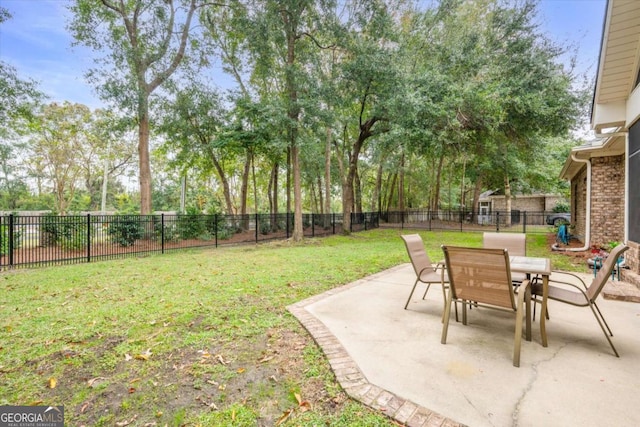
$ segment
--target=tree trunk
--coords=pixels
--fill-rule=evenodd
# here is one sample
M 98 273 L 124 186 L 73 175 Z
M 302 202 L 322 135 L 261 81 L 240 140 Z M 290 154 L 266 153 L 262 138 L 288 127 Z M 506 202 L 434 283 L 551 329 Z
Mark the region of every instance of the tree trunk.
M 138 146 L 139 164 L 140 209 L 141 215 L 148 215 L 152 213 L 152 191 L 149 148 L 149 129 L 148 94 L 140 94 L 139 117 L 139 130 L 138 134 L 139 140 Z
M 402 152 L 401 156 L 399 172 L 398 187 L 398 207 L 401 212 L 405 212 L 404 180 L 405 158 L 404 152 Z
M 244 231 L 248 230 L 248 220 L 244 217 L 247 213 L 248 186 L 248 182 L 250 173 L 251 157 L 251 150 L 247 149 L 246 157 L 245 161 L 242 175 L 241 190 L 241 205 L 240 214 L 242 217 L 242 224 L 241 226 Z
M 362 213 L 362 190 L 361 186 L 362 186 L 358 169 L 356 167 L 356 172 L 354 176 L 354 213 Z
M 435 190 L 434 194 L 432 210 L 439 210 L 440 200 L 441 180 L 443 163 L 444 159 L 444 153 L 442 153 L 439 158 L 436 174 Z
M 512 226 L 511 225 L 511 189 L 508 174 L 505 174 L 505 203 L 506 205 L 505 224 L 508 227 Z
M 375 185 L 374 186 L 371 203 L 371 211 L 374 212 L 378 211 L 382 211 L 381 193 L 383 170 L 384 156 L 382 156 L 377 169 Z
M 213 152 L 211 150 L 209 154 L 213 164 L 222 185 L 223 195 L 225 200 L 226 210 L 227 215 L 233 215 L 234 211 L 233 205 L 231 197 L 230 185 L 228 179 L 224 170 L 222 166 Z
M 325 168 L 324 172 L 325 178 L 324 182 L 325 186 L 324 213 L 325 213 L 324 220 L 324 227 L 327 228 L 330 226 L 330 218 L 329 214 L 331 213 L 331 129 L 327 126 L 326 133 L 327 131 L 325 146 Z
M 389 192 L 387 200 L 387 212 L 391 209 L 393 201 L 393 197 L 394 197 L 398 174 L 397 173 L 393 173 L 392 179 L 389 188 Z
M 343 233 L 347 234 L 350 233 L 351 225 L 351 218 L 352 208 L 354 204 L 354 190 L 355 176 L 357 172 L 357 165 L 360 151 L 363 147 L 366 140 L 373 135 L 371 130 L 374 125 L 379 119 L 375 117 L 373 117 L 360 125 L 360 131 L 358 137 L 353 143 L 351 152 L 349 158 L 349 164 L 347 176 L 343 186 L 343 206 L 344 210 L 343 215 Z
M 299 148 L 296 146 L 292 146 L 293 179 L 294 183 L 294 227 L 292 236 L 292 240 L 295 242 L 301 241 L 303 237 L 302 209 L 301 185 L 299 155 Z
M 471 222 L 475 222 L 475 217 L 479 212 L 479 198 L 481 193 L 483 182 L 483 177 L 480 173 L 476 178 L 474 189 L 472 207 L 473 214 L 471 218 Z

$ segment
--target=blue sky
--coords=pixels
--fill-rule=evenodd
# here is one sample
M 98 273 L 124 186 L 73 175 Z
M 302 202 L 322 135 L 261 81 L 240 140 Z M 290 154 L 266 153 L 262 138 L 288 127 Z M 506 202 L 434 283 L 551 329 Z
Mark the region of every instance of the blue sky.
M 40 83 L 40 88 L 54 101 L 60 102 L 65 100 L 84 104 L 92 108 L 101 107 L 101 103 L 83 77 L 84 72 L 93 65 L 90 51 L 80 47 L 71 48 L 71 37 L 65 28 L 68 14 L 65 8 L 69 0 L 0 0 L 0 5 L 9 11 L 13 15 L 12 19 L 0 25 L 0 59 L 16 68 L 21 78 L 32 78 Z M 577 46 L 577 65 L 579 70 L 595 73 L 597 66 L 604 12 L 606 0 L 540 0 L 540 15 L 538 20 L 551 39 L 562 45 Z

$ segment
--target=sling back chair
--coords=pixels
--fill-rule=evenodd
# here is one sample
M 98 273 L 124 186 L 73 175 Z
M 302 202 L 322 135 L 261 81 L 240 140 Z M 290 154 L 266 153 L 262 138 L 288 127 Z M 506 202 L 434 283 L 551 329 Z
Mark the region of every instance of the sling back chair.
M 411 262 L 416 275 L 416 279 L 408 299 L 403 309 L 407 309 L 418 282 L 425 283 L 427 287 L 424 293 L 423 298 L 424 300 L 431 285 L 435 283 L 441 285 L 443 296 L 443 305 L 446 300 L 446 294 L 445 290 L 447 287 L 448 279 L 443 263 L 433 265 L 426 252 L 423 241 L 419 234 L 413 234 L 409 235 L 402 235 L 401 237 L 404 241 Z
M 531 294 L 530 281 L 525 279 L 520 286 L 520 291 L 516 296 L 512 282 L 510 268 L 509 253 L 506 249 L 474 248 L 442 246 L 445 258 L 449 279 L 449 291 L 447 299 L 441 340 L 442 344 L 446 344 L 449 320 L 452 302 L 461 302 L 463 309 L 463 325 L 467 324 L 466 304 L 471 303 L 480 306 L 513 313 L 516 317 L 513 358 L 513 365 L 519 367 L 523 324 L 523 315 L 526 315 L 526 336 L 530 337 L 531 324 L 530 313 L 530 306 Z
M 510 256 L 526 256 L 526 235 L 518 233 L 508 233 L 486 232 L 483 235 L 483 248 L 507 249 Z M 527 278 L 525 273 L 512 273 L 512 281 L 514 285 L 519 285 Z
M 554 277 L 559 274 L 573 277 L 579 281 L 580 285 L 564 281 L 555 280 L 549 280 L 549 283 L 557 283 L 565 286 L 553 286 L 549 285 L 548 298 L 553 300 L 580 307 L 589 307 L 596 319 L 617 358 L 619 355 L 610 337 L 614 335 L 613 334 L 596 303 L 596 301 L 608 279 L 616 265 L 618 259 L 629 247 L 621 243 L 613 249 L 596 275 L 588 287 L 580 277 L 572 273 L 554 271 Z M 532 284 L 532 294 L 535 302 L 540 302 L 536 297 L 542 297 L 543 292 L 542 283 L 536 282 Z M 535 304 L 534 306 L 534 320 L 535 318 Z

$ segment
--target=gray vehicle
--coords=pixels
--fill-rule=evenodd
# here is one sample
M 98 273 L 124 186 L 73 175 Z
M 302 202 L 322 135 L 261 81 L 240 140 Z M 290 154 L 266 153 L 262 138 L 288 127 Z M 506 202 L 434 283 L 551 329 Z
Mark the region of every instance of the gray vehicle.
M 549 225 L 558 226 L 561 224 L 569 224 L 571 221 L 571 214 L 569 213 L 552 213 L 546 217 L 546 223 Z

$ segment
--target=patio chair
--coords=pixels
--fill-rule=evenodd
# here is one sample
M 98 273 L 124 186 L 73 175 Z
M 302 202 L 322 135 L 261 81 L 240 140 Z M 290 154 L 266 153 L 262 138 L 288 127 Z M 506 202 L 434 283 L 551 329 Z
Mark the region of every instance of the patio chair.
M 431 262 L 425 249 L 423 241 L 419 234 L 413 234 L 409 235 L 400 235 L 404 242 L 411 262 L 416 275 L 416 279 L 410 294 L 404 307 L 407 308 L 418 283 L 425 283 L 427 287 L 421 299 L 425 299 L 427 293 L 431 285 L 435 283 L 441 285 L 443 296 L 443 306 L 446 301 L 446 294 L 445 289 L 447 288 L 448 278 L 443 264 L 439 263 L 434 266 Z
M 467 324 L 466 304 L 471 303 L 484 307 L 513 313 L 516 316 L 513 358 L 513 365 L 518 367 L 520 362 L 520 352 L 522 337 L 523 315 L 526 315 L 527 338 L 530 336 L 531 321 L 529 316 L 530 312 L 531 289 L 529 280 L 524 280 L 520 286 L 521 291 L 517 295 L 517 301 L 511 278 L 509 255 L 506 249 L 454 247 L 450 246 L 443 246 L 447 269 L 449 277 L 449 291 L 446 304 L 441 343 L 446 344 L 451 306 L 451 302 L 461 302 L 463 309 L 463 325 Z
M 618 259 L 629 247 L 621 243 L 613 249 L 589 286 L 578 276 L 572 273 L 555 271 L 552 273 L 556 276 L 560 274 L 574 277 L 580 282 L 581 286 L 569 282 L 549 279 L 549 283 L 555 283 L 565 285 L 564 287 L 553 286 L 549 285 L 548 294 L 548 298 L 553 300 L 580 307 L 589 307 L 594 315 L 598 323 L 609 343 L 616 357 L 620 357 L 610 337 L 614 335 L 613 334 L 596 303 L 596 301 L 608 279 L 616 265 Z M 532 286 L 532 294 L 535 302 L 540 302 L 537 298 L 538 296 L 542 297 L 543 290 L 541 282 L 535 282 Z M 535 318 L 535 304 L 534 306 L 534 320 Z M 572 288 L 577 289 L 577 292 L 572 290 Z
M 510 256 L 526 256 L 526 235 L 517 233 L 508 233 L 486 232 L 483 235 L 483 248 L 507 249 Z M 527 278 L 525 273 L 512 273 L 512 283 L 517 286 L 518 286 Z

